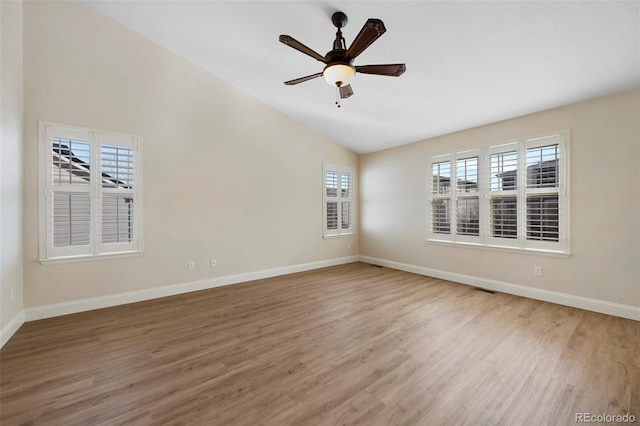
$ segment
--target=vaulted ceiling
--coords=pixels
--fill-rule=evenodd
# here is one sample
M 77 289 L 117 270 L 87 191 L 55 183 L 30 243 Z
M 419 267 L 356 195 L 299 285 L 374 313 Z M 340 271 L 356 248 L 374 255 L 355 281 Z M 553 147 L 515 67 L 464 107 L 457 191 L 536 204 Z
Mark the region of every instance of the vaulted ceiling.
M 137 32 L 200 66 L 239 89 L 358 153 L 366 153 L 601 96 L 640 87 L 640 1 L 594 1 L 484 1 L 462 2 L 440 1 L 119 1 L 87 1 L 95 8 Z M 351 84 L 356 95 L 342 101 L 342 108 L 335 108 L 335 90 L 319 78 L 294 86 L 284 86 L 284 81 L 322 71 L 323 64 L 279 42 L 279 34 L 290 35 L 323 55 L 331 49 L 335 31 L 330 16 L 340 9 L 350 18 L 343 32 L 348 46 L 369 17 L 384 20 L 387 32 L 356 59 L 355 65 L 405 62 L 408 70 L 399 78 L 357 74 Z

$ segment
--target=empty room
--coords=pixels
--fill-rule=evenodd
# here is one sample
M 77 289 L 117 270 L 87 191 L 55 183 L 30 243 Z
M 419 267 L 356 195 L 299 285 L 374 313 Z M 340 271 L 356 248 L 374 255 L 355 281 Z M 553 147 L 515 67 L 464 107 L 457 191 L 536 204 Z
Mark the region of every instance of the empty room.
M 0 425 L 509 425 L 639 424 L 640 412 L 640 1 L 98 1 L 1 0 L 0 289 Z

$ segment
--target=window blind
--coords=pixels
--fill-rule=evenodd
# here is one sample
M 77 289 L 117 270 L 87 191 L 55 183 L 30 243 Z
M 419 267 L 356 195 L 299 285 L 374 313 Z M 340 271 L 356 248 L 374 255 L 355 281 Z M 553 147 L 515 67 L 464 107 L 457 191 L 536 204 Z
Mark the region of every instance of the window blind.
M 469 198 L 464 198 L 456 200 L 457 202 L 457 234 L 461 235 L 478 236 L 479 234 L 479 215 L 480 205 L 478 197 L 471 197 Z
M 338 203 L 330 201 L 326 203 L 326 226 L 328 230 L 338 230 Z
M 61 191 L 55 191 L 53 194 L 53 215 L 52 219 L 53 231 L 53 246 L 58 247 L 84 245 L 89 245 L 90 241 L 90 193 L 72 193 Z
M 456 162 L 456 175 L 457 183 L 456 181 L 457 192 L 460 193 L 478 192 L 478 157 L 458 159 Z
M 88 141 L 84 141 L 59 138 L 52 138 L 52 142 L 51 151 L 53 156 L 52 179 L 54 186 L 73 185 L 83 185 L 88 186 L 90 183 L 90 145 Z
M 526 212 L 527 222 L 527 240 L 550 241 L 559 241 L 559 204 L 558 195 L 546 195 L 542 196 L 527 196 L 527 208 Z
M 109 194 L 103 194 L 102 199 L 102 214 L 101 218 L 102 230 L 102 243 L 128 243 L 133 241 L 133 234 L 134 202 L 133 198 L 129 195 Z
M 518 212 L 517 207 L 517 197 L 491 197 L 491 236 L 498 238 L 504 238 L 513 239 L 517 238 L 517 216 Z
M 431 203 L 431 212 L 432 210 L 431 220 L 432 232 L 439 234 L 450 234 L 450 228 L 449 209 L 450 199 L 434 199 Z
M 449 194 L 451 187 L 451 161 L 443 161 L 432 164 L 432 183 L 431 194 Z
M 134 154 L 133 149 L 126 147 L 122 147 L 107 145 L 101 145 L 101 156 L 102 188 L 132 188 L 134 179 Z
M 559 148 L 556 143 L 555 145 L 532 148 L 527 149 L 526 154 L 527 178 L 527 188 L 555 188 L 559 186 Z

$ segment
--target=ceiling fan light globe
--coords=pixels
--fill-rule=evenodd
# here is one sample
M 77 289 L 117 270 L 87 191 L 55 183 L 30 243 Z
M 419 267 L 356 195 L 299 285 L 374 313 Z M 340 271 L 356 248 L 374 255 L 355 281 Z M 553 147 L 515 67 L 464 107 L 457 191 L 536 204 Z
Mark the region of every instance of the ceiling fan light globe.
M 323 71 L 323 77 L 326 82 L 333 87 L 338 86 L 343 86 L 349 84 L 355 74 L 355 69 L 353 66 L 346 64 L 331 64 L 326 67 Z

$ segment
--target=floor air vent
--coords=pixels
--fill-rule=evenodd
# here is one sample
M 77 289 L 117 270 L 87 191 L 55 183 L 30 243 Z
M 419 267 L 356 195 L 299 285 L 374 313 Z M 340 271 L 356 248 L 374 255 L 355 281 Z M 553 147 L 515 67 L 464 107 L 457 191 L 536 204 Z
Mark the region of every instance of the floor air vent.
M 496 292 L 492 290 L 486 289 L 484 288 L 474 287 L 474 290 L 476 290 L 492 294 L 495 294 Z

